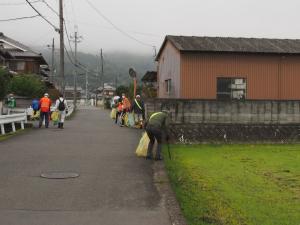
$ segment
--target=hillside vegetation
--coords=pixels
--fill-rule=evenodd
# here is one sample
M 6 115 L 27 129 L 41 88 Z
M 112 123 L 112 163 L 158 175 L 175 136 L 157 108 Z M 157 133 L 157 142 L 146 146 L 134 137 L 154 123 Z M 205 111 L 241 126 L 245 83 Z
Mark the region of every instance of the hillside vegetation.
M 156 64 L 152 55 L 138 54 L 129 53 L 123 52 L 103 52 L 104 62 L 104 82 L 109 83 L 117 84 L 117 86 L 122 85 L 128 85 L 131 81 L 128 72 L 129 68 L 132 67 L 136 69 L 139 80 L 148 70 L 156 70 Z M 89 54 L 81 52 L 78 52 L 78 59 L 81 64 L 88 66 L 91 70 L 96 71 L 92 74 L 88 74 L 89 85 L 89 89 L 92 90 L 100 86 L 101 74 L 101 63 L 99 54 L 97 55 Z M 66 61 L 65 75 L 68 85 L 73 85 L 73 78 L 74 66 L 71 64 L 66 55 Z M 85 71 L 79 70 L 80 74 L 78 78 L 78 83 L 85 89 Z M 50 66 L 51 64 L 51 55 L 50 50 L 45 51 L 40 49 L 44 57 L 47 61 Z M 57 68 L 59 67 L 59 56 L 56 52 L 55 63 Z M 95 74 L 96 72 L 97 70 L 99 75 Z M 57 73 L 59 72 L 57 69 Z

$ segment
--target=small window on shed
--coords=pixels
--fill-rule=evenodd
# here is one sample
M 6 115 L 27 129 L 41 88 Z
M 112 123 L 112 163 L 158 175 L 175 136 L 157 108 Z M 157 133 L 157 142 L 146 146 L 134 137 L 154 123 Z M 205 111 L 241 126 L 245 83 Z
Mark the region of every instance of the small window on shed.
M 217 99 L 220 100 L 224 100 L 241 99 L 245 99 L 246 97 L 246 79 L 244 78 L 225 78 L 221 77 L 223 78 L 217 78 Z
M 165 90 L 167 94 L 170 94 L 171 90 L 171 79 L 167 79 L 169 80 L 165 80 Z

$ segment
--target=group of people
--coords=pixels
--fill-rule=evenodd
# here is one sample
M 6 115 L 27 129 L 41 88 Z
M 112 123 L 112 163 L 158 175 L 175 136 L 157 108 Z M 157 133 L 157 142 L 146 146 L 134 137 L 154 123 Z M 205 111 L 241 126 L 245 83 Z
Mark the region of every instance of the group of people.
M 43 97 L 39 100 L 38 99 L 34 99 L 31 106 L 35 115 L 38 111 L 40 112 L 39 123 L 39 128 L 41 128 L 43 124 L 44 120 L 45 122 L 45 127 L 48 128 L 49 126 L 49 122 L 51 115 L 52 111 L 51 110 L 52 102 L 50 98 L 48 93 L 45 93 Z M 60 94 L 58 99 L 56 100 L 55 105 L 53 110 L 57 112 L 58 112 L 59 115 L 58 128 L 62 129 L 64 128 L 64 124 L 65 118 L 68 113 L 68 107 L 67 102 L 64 98 L 62 94 Z
M 113 106 L 112 106 L 116 112 L 115 118 L 115 122 L 117 125 L 119 121 L 119 123 L 122 128 L 125 124 L 125 118 L 129 113 L 133 113 L 134 117 L 134 119 L 135 127 L 140 128 L 144 127 L 143 126 L 143 122 L 145 119 L 145 110 L 143 101 L 141 99 L 140 95 L 136 95 L 135 98 L 132 103 L 130 101 L 126 96 L 123 92 L 122 97 L 116 96 L 113 99 Z
M 113 107 L 116 111 L 115 123 L 120 123 L 120 127 L 125 125 L 125 116 L 129 113 L 133 113 L 134 117 L 135 127 L 140 128 L 144 128 L 149 138 L 149 142 L 148 147 L 146 159 L 162 160 L 161 152 L 163 140 L 166 139 L 168 142 L 169 138 L 169 110 L 163 110 L 160 112 L 156 112 L 152 114 L 148 120 L 145 119 L 145 108 L 144 103 L 141 99 L 140 95 L 136 95 L 134 100 L 131 103 L 123 92 L 122 97 L 116 96 L 113 99 Z M 155 156 L 153 156 L 153 149 L 155 141 L 157 142 L 157 147 Z

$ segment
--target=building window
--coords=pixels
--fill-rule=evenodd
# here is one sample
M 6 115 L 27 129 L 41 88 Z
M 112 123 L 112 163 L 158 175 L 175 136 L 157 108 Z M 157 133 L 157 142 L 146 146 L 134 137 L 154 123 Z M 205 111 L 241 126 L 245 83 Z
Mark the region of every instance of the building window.
M 9 69 L 13 71 L 16 71 L 17 69 L 17 63 L 15 62 L 9 62 Z
M 220 100 L 245 99 L 246 97 L 246 79 L 244 78 L 217 78 L 217 99 Z
M 25 70 L 25 62 L 17 62 L 17 71 L 21 71 Z
M 167 79 L 169 80 L 165 80 L 165 88 L 167 89 L 165 89 L 167 94 L 170 94 L 171 90 L 171 79 Z

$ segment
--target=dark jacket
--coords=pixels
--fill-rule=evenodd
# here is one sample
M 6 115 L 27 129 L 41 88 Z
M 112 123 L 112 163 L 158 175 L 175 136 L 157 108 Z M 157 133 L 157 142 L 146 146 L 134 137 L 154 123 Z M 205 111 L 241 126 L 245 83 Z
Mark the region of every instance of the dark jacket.
M 140 100 L 135 99 L 133 102 L 132 111 L 133 109 L 134 113 L 139 114 L 143 114 L 143 116 L 145 111 L 144 106 L 144 102 Z
M 162 131 L 166 133 L 166 134 L 168 133 L 169 121 L 168 114 L 163 112 L 157 112 L 152 114 L 146 124 L 146 130 L 149 129 L 157 129 Z

